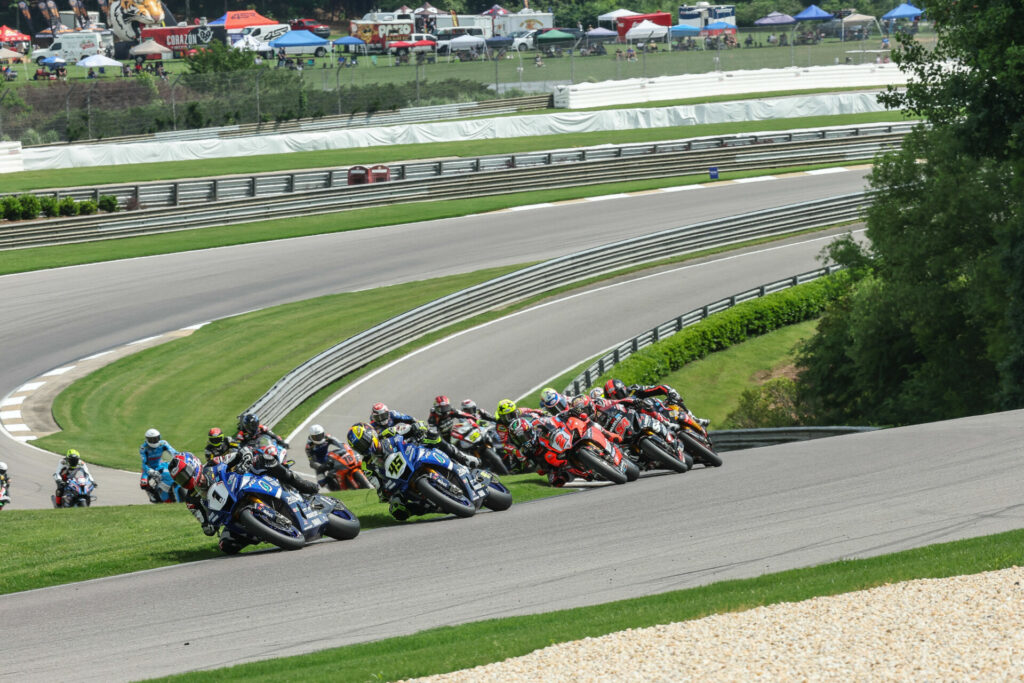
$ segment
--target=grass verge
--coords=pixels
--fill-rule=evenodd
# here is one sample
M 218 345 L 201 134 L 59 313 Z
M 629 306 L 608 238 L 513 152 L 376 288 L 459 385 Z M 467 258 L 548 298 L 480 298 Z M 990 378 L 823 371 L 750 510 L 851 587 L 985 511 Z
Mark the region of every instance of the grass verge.
M 0 594 L 4 594 L 212 558 L 222 557 L 214 539 L 204 536 L 194 518 L 182 505 L 134 505 L 62 510 L 4 510 L 4 570 L 0 575 Z M 331 494 L 343 501 L 359 517 L 363 530 L 403 524 L 415 524 L 417 520 L 441 516 L 429 515 L 402 523 L 393 519 L 373 491 L 361 490 Z M 548 487 L 545 479 L 533 474 L 503 477 L 502 481 L 510 490 L 516 503 L 570 492 Z M 264 544 L 245 551 L 273 549 Z M 102 487 L 96 492 L 102 496 Z
M 874 112 L 870 113 L 693 125 L 648 129 L 640 129 L 470 141 L 398 145 L 187 161 L 28 171 L 4 175 L 4 192 L 96 185 L 97 178 L 102 178 L 105 185 L 253 173 L 253 168 L 263 172 L 285 171 L 364 164 L 385 164 L 417 159 L 433 159 L 449 157 L 473 157 L 483 154 L 506 154 L 607 144 L 641 143 L 713 135 L 725 135 L 799 128 L 909 120 L 898 112 Z
M 741 580 L 732 580 L 699 587 L 589 607 L 426 630 L 415 635 L 331 649 L 307 655 L 262 661 L 208 672 L 198 672 L 161 679 L 172 681 L 298 681 L 321 680 L 361 681 L 405 679 L 465 669 L 523 655 L 551 644 L 604 635 L 619 631 L 700 618 L 711 614 L 740 611 L 771 604 L 796 601 L 866 589 L 894 582 L 971 574 L 1020 566 L 1024 559 L 1024 529 L 1005 533 L 930 546 L 859 560 L 848 560 Z

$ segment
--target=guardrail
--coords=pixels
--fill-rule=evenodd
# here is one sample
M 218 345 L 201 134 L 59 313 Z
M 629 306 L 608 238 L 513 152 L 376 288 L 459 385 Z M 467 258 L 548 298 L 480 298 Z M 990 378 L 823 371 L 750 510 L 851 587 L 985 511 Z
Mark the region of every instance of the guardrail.
M 728 136 L 712 136 L 673 141 L 613 146 L 605 145 L 563 150 L 494 155 L 443 160 L 403 162 L 389 165 L 392 181 L 461 176 L 470 173 L 651 156 L 666 154 L 760 147 L 766 150 L 789 143 L 820 144 L 846 140 L 851 144 L 871 139 L 880 142 L 888 135 L 891 143 L 899 140 L 915 126 L 912 122 L 823 128 Z M 198 204 L 227 200 L 275 196 L 346 187 L 349 166 L 291 172 L 214 177 L 172 181 L 162 181 L 67 188 L 31 192 L 37 196 L 71 197 L 77 201 L 89 199 L 97 202 L 99 195 L 114 195 L 122 206 L 129 202 L 149 208 Z
M 798 427 L 722 430 L 709 432 L 716 451 L 721 453 L 809 440 L 873 431 L 880 428 L 874 427 L 825 426 L 821 427 Z
M 326 116 L 314 119 L 273 123 L 263 123 L 237 124 L 228 126 L 166 131 L 155 133 L 82 140 L 67 144 L 80 144 L 122 142 L 196 140 L 204 139 L 350 128 L 397 125 L 442 120 L 449 120 L 549 108 L 551 104 L 551 94 L 522 97 L 406 108 L 390 112 L 359 112 L 346 115 Z
M 706 173 L 709 166 L 716 166 L 720 172 L 771 169 L 784 165 L 843 163 L 871 158 L 879 152 L 897 147 L 904 133 L 886 133 L 848 138 L 772 143 L 727 145 L 721 148 L 642 153 L 643 148 L 650 150 L 663 147 L 663 143 L 606 149 L 600 160 L 592 160 L 587 150 L 511 156 L 512 164 L 525 163 L 523 157 L 534 160 L 528 166 L 477 172 L 474 166 L 479 159 L 431 162 L 438 168 L 449 167 L 453 177 L 337 187 L 332 190 L 315 190 L 253 201 L 244 199 L 204 203 L 198 206 L 171 207 L 100 216 L 87 216 L 6 224 L 0 230 L 0 249 L 54 245 L 326 213 L 415 201 L 434 201 L 616 182 L 626 178 L 638 180 Z M 587 161 L 560 162 L 574 156 Z M 561 164 L 555 174 L 551 170 L 553 164 Z
M 830 265 L 825 267 L 761 285 L 685 313 L 612 347 L 572 380 L 564 391 L 567 395 L 574 396 L 586 392 L 593 382 L 612 368 L 638 351 L 705 319 L 710 315 L 724 311 L 740 303 L 751 300 L 826 276 L 842 269 L 840 265 Z
M 298 366 L 275 384 L 248 409 L 260 415 L 265 423 L 273 424 L 313 393 L 384 354 L 436 329 L 438 320 L 455 323 L 479 314 L 552 289 L 617 270 L 716 247 L 769 236 L 780 236 L 810 228 L 856 221 L 871 201 L 867 192 L 859 192 L 684 226 L 608 244 L 534 265 L 441 298 L 395 317 L 345 340 Z

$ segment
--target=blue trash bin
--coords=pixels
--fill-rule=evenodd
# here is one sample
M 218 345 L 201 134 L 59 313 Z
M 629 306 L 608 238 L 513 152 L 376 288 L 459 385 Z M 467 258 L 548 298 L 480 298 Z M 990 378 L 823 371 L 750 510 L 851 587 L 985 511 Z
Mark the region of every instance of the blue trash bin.
M 719 177 L 718 167 L 709 167 L 708 171 L 709 173 L 709 178 L 712 180 L 717 180 Z

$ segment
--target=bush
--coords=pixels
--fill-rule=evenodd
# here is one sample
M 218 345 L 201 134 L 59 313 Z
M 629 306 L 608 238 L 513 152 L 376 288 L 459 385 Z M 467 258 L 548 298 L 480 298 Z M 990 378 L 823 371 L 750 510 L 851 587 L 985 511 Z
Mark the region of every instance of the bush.
M 57 199 L 52 196 L 44 196 L 39 198 L 41 213 L 47 217 L 55 217 L 59 212 Z
M 21 206 L 21 218 L 25 220 L 30 220 L 38 218 L 40 211 L 40 203 L 39 198 L 31 194 L 24 194 L 19 197 L 19 202 Z
M 78 204 L 78 212 L 82 215 L 92 215 L 97 213 L 98 208 L 97 203 L 91 200 L 84 200 Z
M 13 196 L 5 196 L 0 203 L 0 207 L 2 210 L 3 218 L 10 221 L 19 220 L 21 217 L 21 204 L 17 197 Z
M 79 205 L 72 197 L 65 197 L 59 201 L 58 207 L 59 215 L 62 216 L 74 216 L 78 214 L 79 210 Z
M 103 211 L 111 213 L 119 211 L 118 201 L 116 196 L 110 195 L 103 195 L 99 197 L 98 208 Z
M 700 359 L 712 352 L 720 350 L 781 327 L 820 316 L 829 302 L 841 291 L 847 275 L 841 272 L 834 275 L 740 304 L 723 312 L 712 315 L 703 321 L 632 355 L 594 383 L 598 387 L 613 375 L 628 384 L 657 384 L 660 379 L 691 361 Z
M 745 390 L 741 394 L 738 407 L 726 417 L 725 425 L 730 428 L 774 428 L 796 426 L 803 424 L 802 410 L 799 405 L 796 381 L 787 377 L 777 377 L 766 382 L 761 386 Z

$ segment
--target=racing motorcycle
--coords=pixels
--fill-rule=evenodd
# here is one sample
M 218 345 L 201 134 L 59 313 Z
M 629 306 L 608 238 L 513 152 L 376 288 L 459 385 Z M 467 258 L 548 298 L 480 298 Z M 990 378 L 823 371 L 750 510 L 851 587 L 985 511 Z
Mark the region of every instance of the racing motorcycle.
M 362 468 L 362 461 L 348 444 L 343 444 L 344 451 L 328 451 L 326 458 L 326 464 L 328 468 L 323 474 L 324 485 L 331 491 L 335 491 L 355 489 L 368 489 L 373 487 Z
M 75 507 L 90 507 L 95 498 L 94 492 L 95 484 L 83 469 L 79 467 L 68 473 L 60 507 L 66 508 Z M 51 500 L 57 508 L 55 496 L 51 496 Z
M 507 510 L 513 502 L 511 494 L 495 475 L 485 470 L 477 469 L 472 470 L 452 460 L 440 451 L 397 438 L 385 439 L 387 452 L 380 475 L 384 478 L 380 484 L 384 498 L 396 496 L 413 504 L 410 508 L 411 514 L 444 513 L 462 517 L 472 517 L 481 506 L 496 511 Z
M 676 430 L 676 435 L 683 444 L 687 452 L 691 454 L 694 462 L 702 464 L 706 467 L 720 467 L 724 462 L 715 452 L 709 435 L 706 430 L 688 410 L 674 403 L 663 405 L 667 417 L 674 423 Z
M 541 442 L 550 451 L 570 463 L 570 471 L 575 475 L 591 481 L 595 476 L 615 484 L 622 484 L 639 478 L 639 469 L 636 464 L 624 457 L 621 450 L 607 438 L 604 431 L 599 424 L 570 415 L 564 422 L 556 418 L 551 418 L 555 429 L 540 435 Z
M 494 446 L 494 440 L 491 434 L 492 430 L 485 431 L 480 424 L 467 420 L 455 422 L 450 431 L 452 444 L 461 451 L 478 459 L 482 467 L 498 475 L 508 475 L 509 471 Z
M 156 468 L 152 468 L 148 470 L 145 489 L 149 497 L 151 503 L 168 503 L 183 502 L 185 494 L 184 490 L 174 482 L 168 470 L 168 465 L 167 461 L 161 461 Z
M 693 460 L 685 451 L 682 445 L 676 438 L 668 423 L 644 412 L 624 409 L 617 404 L 603 411 L 597 411 L 595 420 L 610 433 L 618 437 L 628 456 L 645 469 L 667 469 L 682 473 L 687 471 L 693 466 Z
M 223 464 L 212 467 L 214 482 L 208 489 L 205 502 L 211 524 L 225 527 L 232 535 L 254 544 L 266 542 L 285 550 L 296 550 L 324 535 L 341 541 L 353 538 L 360 532 L 359 520 L 342 502 L 321 494 L 305 496 L 283 486 L 274 478 L 248 470 L 244 463 L 233 471 Z
M 2 510 L 7 503 L 12 502 L 8 495 L 8 481 L 4 478 L 0 478 L 0 510 Z

